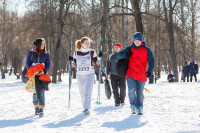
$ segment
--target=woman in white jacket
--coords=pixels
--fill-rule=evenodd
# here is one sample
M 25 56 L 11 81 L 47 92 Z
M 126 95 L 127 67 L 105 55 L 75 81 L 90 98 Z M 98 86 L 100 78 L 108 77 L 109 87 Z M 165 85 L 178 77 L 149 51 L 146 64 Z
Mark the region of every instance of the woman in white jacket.
M 80 91 L 83 108 L 84 109 L 83 112 L 86 116 L 87 115 L 89 114 L 89 110 L 91 107 L 91 97 L 93 88 L 95 71 L 94 70 L 94 65 L 97 65 L 98 67 L 97 60 L 98 60 L 96 52 L 94 49 L 90 49 L 90 38 L 86 37 L 84 37 L 79 40 L 77 40 L 75 44 L 76 46 L 76 50 L 73 55 L 73 58 L 71 57 L 71 61 L 73 59 L 74 63 L 77 69 L 77 79 L 79 86 L 79 91 Z

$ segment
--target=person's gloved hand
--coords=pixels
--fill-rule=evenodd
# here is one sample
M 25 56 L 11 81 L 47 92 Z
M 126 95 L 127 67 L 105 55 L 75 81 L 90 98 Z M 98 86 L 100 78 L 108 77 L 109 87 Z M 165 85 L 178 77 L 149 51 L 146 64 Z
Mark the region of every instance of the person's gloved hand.
M 69 59 L 69 61 L 73 61 L 73 58 L 70 54 Z
M 145 73 L 147 75 L 145 76 L 149 78 L 151 75 L 152 74 L 148 71 Z
M 103 54 L 100 50 L 99 55 L 99 57 L 103 57 Z
M 126 54 L 127 59 L 128 58 L 131 57 L 133 53 L 131 51 L 131 47 L 127 47 L 128 51 Z

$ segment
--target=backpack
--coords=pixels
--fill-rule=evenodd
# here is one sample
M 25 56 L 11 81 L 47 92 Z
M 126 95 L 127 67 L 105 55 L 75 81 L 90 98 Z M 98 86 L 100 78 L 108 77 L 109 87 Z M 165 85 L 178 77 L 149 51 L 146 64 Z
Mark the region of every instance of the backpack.
M 30 79 L 26 76 L 26 74 L 28 70 L 26 66 L 27 65 L 25 65 L 21 75 L 22 79 L 23 84 L 24 83 L 28 83 L 26 82 Z M 33 53 L 32 51 L 31 61 L 32 63 Z
M 126 73 L 128 69 L 129 63 L 129 58 L 125 58 L 123 59 L 118 59 L 116 65 L 116 70 L 119 76 L 124 77 L 126 77 Z
M 108 79 L 106 79 L 104 80 L 105 92 L 107 99 L 110 99 L 111 97 L 111 93 L 112 95 L 111 90 L 111 89 Z
M 126 77 L 126 73 L 128 69 L 129 62 L 129 58 L 124 58 L 126 59 L 118 59 L 116 65 L 116 70 L 119 76 L 124 77 Z

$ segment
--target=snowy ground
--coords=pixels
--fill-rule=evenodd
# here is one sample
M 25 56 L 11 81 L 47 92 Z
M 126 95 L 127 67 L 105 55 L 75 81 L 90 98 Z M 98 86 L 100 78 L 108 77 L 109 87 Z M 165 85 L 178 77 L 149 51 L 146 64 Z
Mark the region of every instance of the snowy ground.
M 68 109 L 68 76 L 66 75 L 61 79 L 64 81 L 57 84 L 50 84 L 50 91 L 46 92 L 46 104 L 44 112 L 44 117 L 40 118 L 34 115 L 34 108 L 32 104 L 32 94 L 28 93 L 24 91 L 24 84 L 20 80 L 16 80 L 16 77 L 7 75 L 5 80 L 0 79 L 0 99 L 1 103 L 0 110 L 0 132 L 3 133 L 57 133 L 73 132 L 84 133 L 109 133 L 113 132 L 132 133 L 144 132 L 149 133 L 149 132 L 156 133 L 172 133 L 200 132 L 200 116 L 199 118 L 200 110 L 200 81 L 191 83 L 170 83 L 162 82 L 166 79 L 166 75 L 155 84 L 146 84 L 145 88 L 149 89 L 151 93 L 144 92 L 145 97 L 144 104 L 144 116 L 131 115 L 129 105 L 128 97 L 126 97 L 126 105 L 123 107 L 114 107 L 114 102 L 113 97 L 109 100 L 107 100 L 104 92 L 104 87 L 102 83 L 101 88 L 101 95 L 102 105 L 95 104 L 97 96 L 98 82 L 94 85 L 94 88 L 92 98 L 92 108 L 90 117 L 82 114 L 82 109 L 80 97 L 76 80 L 73 81 L 71 92 L 71 107 Z M 200 74 L 197 78 L 200 79 Z

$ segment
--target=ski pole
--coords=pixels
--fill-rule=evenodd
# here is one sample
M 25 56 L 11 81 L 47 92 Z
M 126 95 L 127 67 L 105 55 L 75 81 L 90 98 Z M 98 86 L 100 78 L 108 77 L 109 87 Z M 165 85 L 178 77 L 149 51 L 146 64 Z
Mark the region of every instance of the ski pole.
M 68 104 L 68 108 L 70 108 L 70 96 L 71 90 L 72 76 L 72 60 L 70 60 L 69 69 L 69 97 Z M 73 33 L 72 31 L 71 37 L 70 50 L 70 56 L 72 56 L 72 41 Z
M 99 78 L 98 91 L 97 102 L 96 103 L 100 105 L 101 104 L 102 104 L 100 101 L 100 91 L 101 77 L 101 63 L 102 57 L 100 57 L 99 71 Z M 103 43 L 103 39 L 100 39 L 101 44 L 100 47 L 100 52 L 102 52 Z

